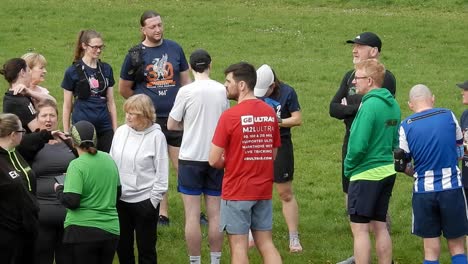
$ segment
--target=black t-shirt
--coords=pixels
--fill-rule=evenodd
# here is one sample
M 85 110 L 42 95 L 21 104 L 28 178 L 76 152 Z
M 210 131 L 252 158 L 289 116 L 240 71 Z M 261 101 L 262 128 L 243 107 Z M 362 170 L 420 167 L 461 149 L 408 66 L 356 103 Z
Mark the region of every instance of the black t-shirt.
M 21 95 L 13 95 L 13 91 L 7 91 L 3 99 L 3 113 L 12 113 L 18 116 L 22 123 L 23 128 L 29 133 L 31 132 L 28 125 L 36 116 L 36 111 L 33 103 L 30 97 L 25 96 Z
M 468 142 L 468 110 L 465 110 L 461 116 L 460 125 L 463 135 L 464 142 L 465 146 Z M 465 154 L 462 161 L 462 183 L 465 188 L 468 188 L 468 155 L 466 154 Z
M 60 204 L 56 197 L 56 194 L 54 188 L 55 180 L 55 176 L 66 173 L 69 164 L 75 157 L 68 146 L 64 142 L 53 144 L 46 144 L 36 155 L 32 162 L 31 166 L 37 177 L 37 197 L 41 204 Z

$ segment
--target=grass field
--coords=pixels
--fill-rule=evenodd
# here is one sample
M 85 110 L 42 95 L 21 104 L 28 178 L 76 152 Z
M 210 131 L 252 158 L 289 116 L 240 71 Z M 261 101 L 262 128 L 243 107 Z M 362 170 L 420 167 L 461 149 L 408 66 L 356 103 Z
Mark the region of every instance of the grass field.
M 274 208 L 274 239 L 285 263 L 334 263 L 348 257 L 352 251 L 352 238 L 345 214 L 340 178 L 341 146 L 344 129 L 342 122 L 329 117 L 328 106 L 345 72 L 352 67 L 351 48 L 345 41 L 364 31 L 374 31 L 383 39 L 382 61 L 397 77 L 397 98 L 402 108 L 403 118 L 410 113 L 406 103 L 409 89 L 416 83 L 425 83 L 435 92 L 437 106 L 451 108 L 459 117 L 463 109 L 459 90 L 454 84 L 468 79 L 468 53 L 464 50 L 468 44 L 467 0 L 426 1 L 422 0 L 310 0 L 260 0 L 256 1 L 236 0 L 227 1 L 205 0 L 182 1 L 116 0 L 90 0 L 70 1 L 48 0 L 29 1 L 21 0 L 0 0 L 0 63 L 31 50 L 43 53 L 49 61 L 47 81 L 42 85 L 50 89 L 61 105 L 62 91 L 60 84 L 66 67 L 71 64 L 75 39 L 79 30 L 91 28 L 103 33 L 106 46 L 102 59 L 113 66 L 116 81 L 127 49 L 139 41 L 139 18 L 144 9 L 156 9 L 162 14 L 165 25 L 165 37 L 180 42 L 187 56 L 197 48 L 204 48 L 212 54 L 214 71 L 211 77 L 222 82 L 224 68 L 243 59 L 257 66 L 268 62 L 275 70 L 279 77 L 296 89 L 303 111 L 303 126 L 293 130 L 296 162 L 295 190 L 300 208 L 300 233 L 305 252 L 293 255 L 287 252 L 287 231 L 282 215 L 279 201 L 275 197 Z M 422 241 L 411 234 L 411 179 L 399 174 L 391 204 L 393 249 L 395 262 L 403 264 L 422 263 Z M 158 253 L 160 263 L 187 263 L 183 228 L 183 209 L 181 200 L 176 192 L 175 180 L 172 176 L 170 188 L 170 207 L 171 226 L 158 230 Z M 116 93 L 120 124 L 124 120 L 121 108 L 123 99 Z M 445 244 L 440 263 L 450 263 Z M 203 262 L 208 263 L 208 246 L 204 241 Z M 261 263 L 258 254 L 252 250 L 251 263 Z M 227 241 L 222 263 L 229 263 Z M 4 80 L 0 85 L 2 91 L 8 88 Z

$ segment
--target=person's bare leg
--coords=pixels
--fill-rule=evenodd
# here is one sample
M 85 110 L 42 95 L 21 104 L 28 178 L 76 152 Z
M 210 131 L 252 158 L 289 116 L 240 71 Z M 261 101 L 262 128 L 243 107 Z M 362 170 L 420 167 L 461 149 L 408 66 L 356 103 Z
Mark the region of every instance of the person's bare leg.
M 286 223 L 288 227 L 290 242 L 290 252 L 302 252 L 302 247 L 299 241 L 298 233 L 299 211 L 297 202 L 292 189 L 292 180 L 284 183 L 276 183 L 276 188 L 281 200 L 282 204 L 282 210 Z
M 200 224 L 199 225 L 200 205 L 200 195 L 190 195 L 182 194 L 183 204 L 184 202 L 185 220 L 185 236 L 188 252 L 190 256 L 201 256 L 201 242 L 202 238 Z
M 354 255 L 356 264 L 370 264 L 371 252 L 371 243 L 369 235 L 369 223 L 355 223 L 351 222 L 351 229 L 353 234 L 354 240 Z
M 447 240 L 448 244 L 448 246 L 451 256 L 457 255 L 460 254 L 465 254 L 465 247 L 464 243 L 465 237 L 463 236 L 458 238 L 453 239 L 449 239 Z
M 436 261 L 439 259 L 440 253 L 440 239 L 441 238 L 438 237 L 434 238 L 425 238 L 423 239 L 424 249 L 424 259 L 430 261 Z
M 168 145 L 168 153 L 176 175 L 177 177 L 178 169 L 178 157 L 180 148 Z M 166 192 L 166 193 L 163 197 L 163 199 L 160 204 L 160 212 L 159 214 L 163 216 L 168 217 L 168 192 Z
M 378 264 L 392 264 L 392 243 L 390 235 L 387 226 L 386 222 L 375 221 L 371 221 L 370 225 L 372 226 L 373 231 L 375 235 L 376 250 L 378 258 Z
M 236 235 L 232 235 L 228 234 L 228 238 L 231 252 L 231 264 L 247 264 L 249 263 L 248 256 L 247 251 L 248 253 L 248 234 Z
M 263 260 L 263 263 L 274 264 L 281 264 L 282 262 L 281 257 L 278 251 L 274 245 L 272 239 L 272 232 L 270 231 L 258 231 L 252 230 L 252 235 L 253 235 L 256 246 L 262 256 Z
M 205 199 L 207 215 L 208 219 L 208 236 L 210 247 L 210 252 L 221 252 L 223 243 L 223 232 L 219 232 L 220 212 L 220 196 L 214 196 L 204 195 Z

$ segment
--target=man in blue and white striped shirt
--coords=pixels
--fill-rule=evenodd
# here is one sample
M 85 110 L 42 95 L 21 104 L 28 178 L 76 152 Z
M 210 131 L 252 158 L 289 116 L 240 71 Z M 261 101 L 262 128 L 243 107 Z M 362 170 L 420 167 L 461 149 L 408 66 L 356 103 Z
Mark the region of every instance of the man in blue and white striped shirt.
M 413 159 L 413 164 L 408 163 L 405 173 L 415 178 L 412 203 L 413 209 L 413 222 L 412 233 L 423 238 L 425 257 L 424 264 L 438 264 L 440 252 L 440 237 L 442 233 L 447 240 L 453 263 L 467 263 L 464 246 L 464 239 L 468 231 L 467 206 L 461 181 L 460 171 L 458 167 L 458 161 L 463 155 L 463 136 L 459 125 L 452 111 L 442 108 L 433 108 L 434 97 L 427 86 L 419 84 L 411 89 L 409 95 L 409 107 L 415 113 L 402 121 L 399 133 L 400 148 L 404 150 L 408 158 Z

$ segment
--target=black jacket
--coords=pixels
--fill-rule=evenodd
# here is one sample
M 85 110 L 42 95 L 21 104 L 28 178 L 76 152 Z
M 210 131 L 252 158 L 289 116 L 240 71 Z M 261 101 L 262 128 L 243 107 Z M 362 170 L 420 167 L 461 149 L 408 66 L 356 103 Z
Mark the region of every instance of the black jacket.
M 0 147 L 0 227 L 16 232 L 20 232 L 37 234 L 38 222 L 38 214 L 39 208 L 34 194 L 35 188 L 35 175 L 28 164 L 16 150 L 10 152 Z
M 347 144 L 352 123 L 357 113 L 361 103 L 362 95 L 356 94 L 353 82 L 355 70 L 351 70 L 346 73 L 341 82 L 340 86 L 332 100 L 330 104 L 329 111 L 330 116 L 344 121 L 346 129 L 345 138 L 345 143 Z M 386 69 L 385 75 L 382 87 L 388 89 L 392 95 L 395 96 L 396 90 L 396 80 L 392 72 Z M 342 105 L 341 102 L 344 97 L 347 101 L 347 105 Z

